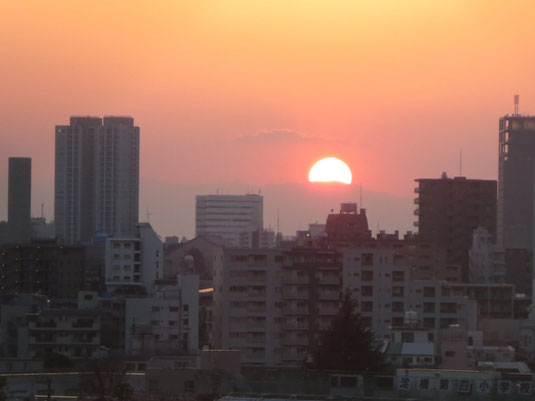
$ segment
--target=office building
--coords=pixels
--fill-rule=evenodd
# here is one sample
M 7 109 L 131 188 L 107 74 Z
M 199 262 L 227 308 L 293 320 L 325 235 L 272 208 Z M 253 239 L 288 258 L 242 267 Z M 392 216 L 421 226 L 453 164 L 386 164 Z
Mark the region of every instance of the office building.
M 91 241 L 94 235 L 104 232 L 117 236 L 133 234 L 138 220 L 139 198 L 139 127 L 134 126 L 134 118 L 126 117 L 71 117 L 69 126 L 56 126 L 55 171 L 55 219 L 56 235 L 60 241 L 67 244 Z
M 8 242 L 13 243 L 29 243 L 31 236 L 31 158 L 17 157 L 9 157 L 8 200 Z
M 240 234 L 246 232 L 263 231 L 263 196 L 254 194 L 248 194 L 246 195 L 198 195 L 196 198 L 196 235 L 212 236 L 219 237 L 225 241 L 228 246 L 240 246 Z
M 504 249 L 532 249 L 533 247 L 534 189 L 533 185 L 535 178 L 534 170 L 535 166 L 535 116 L 522 116 L 516 114 L 502 117 L 499 121 L 499 140 L 498 203 L 498 242 L 502 244 Z
M 468 253 L 472 245 L 472 235 L 474 230 L 479 227 L 487 229 L 492 237 L 496 239 L 496 199 L 497 183 L 493 180 L 468 179 L 463 177 L 448 178 L 445 173 L 438 179 L 415 179 L 419 186 L 414 191 L 419 195 L 415 200 L 416 208 L 414 213 L 418 219 L 415 224 L 418 228 L 418 233 L 421 239 L 435 244 L 446 249 L 446 259 L 448 263 L 459 264 L 462 269 L 463 280 L 468 281 Z

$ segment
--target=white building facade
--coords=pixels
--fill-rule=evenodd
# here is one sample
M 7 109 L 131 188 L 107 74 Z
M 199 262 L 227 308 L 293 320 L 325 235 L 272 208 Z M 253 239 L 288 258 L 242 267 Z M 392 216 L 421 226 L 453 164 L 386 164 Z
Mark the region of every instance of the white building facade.
M 108 289 L 112 290 L 120 286 L 130 285 L 144 287 L 148 293 L 152 292 L 153 285 L 156 280 L 163 278 L 163 243 L 157 234 L 149 223 L 137 223 L 135 236 L 129 237 L 111 237 L 106 240 L 105 255 L 105 283 Z
M 240 246 L 240 233 L 258 231 L 263 232 L 263 196 L 254 194 L 247 194 L 245 195 L 197 195 L 196 200 L 196 235 L 215 236 L 222 238 L 229 246 Z
M 473 241 L 471 250 L 469 252 L 469 278 L 472 283 L 504 283 L 506 274 L 505 255 L 504 250 L 498 245 L 494 244 L 491 234 L 485 228 L 479 227 L 473 231 Z

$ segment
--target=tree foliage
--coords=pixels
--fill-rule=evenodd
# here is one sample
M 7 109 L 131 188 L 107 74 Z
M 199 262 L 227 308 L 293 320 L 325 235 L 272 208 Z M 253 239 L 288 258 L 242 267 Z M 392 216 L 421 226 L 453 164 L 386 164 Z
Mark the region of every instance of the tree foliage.
M 4 401 L 7 400 L 7 392 L 8 388 L 7 379 L 4 377 L 0 377 L 0 401 Z
M 317 369 L 326 370 L 349 371 L 380 371 L 386 368 L 383 355 L 378 349 L 373 347 L 373 333 L 366 327 L 360 314 L 355 311 L 356 303 L 352 298 L 349 291 L 344 294 L 339 310 L 332 323 L 330 329 L 323 333 L 320 338 L 319 344 L 313 351 L 313 367 Z

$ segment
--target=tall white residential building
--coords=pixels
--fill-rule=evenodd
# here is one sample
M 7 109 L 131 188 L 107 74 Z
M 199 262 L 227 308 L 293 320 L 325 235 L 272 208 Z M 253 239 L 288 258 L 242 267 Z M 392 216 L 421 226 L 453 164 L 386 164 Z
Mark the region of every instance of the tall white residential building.
M 106 232 L 116 236 L 133 234 L 138 220 L 139 198 L 139 127 L 134 126 L 134 120 L 130 117 L 71 117 L 69 126 L 56 126 L 55 149 L 55 222 L 56 234 L 60 241 L 67 244 L 90 241 L 97 232 Z
M 168 356 L 185 355 L 198 355 L 199 303 L 199 279 L 197 274 L 185 274 L 177 277 L 176 285 L 166 286 L 157 290 L 152 296 L 144 298 L 127 298 L 125 310 L 125 350 L 127 355 L 164 355 Z
M 472 247 L 469 253 L 469 278 L 472 283 L 504 283 L 506 274 L 505 253 L 501 246 L 493 243 L 492 235 L 485 228 L 479 227 L 473 231 L 473 238 Z
M 196 235 L 215 236 L 221 237 L 229 246 L 240 246 L 240 233 L 257 231 L 262 232 L 263 228 L 263 196 L 254 194 L 248 194 L 246 195 L 197 195 L 196 200 Z
M 155 280 L 162 279 L 164 270 L 163 261 L 163 244 L 157 233 L 153 229 L 149 223 L 137 223 L 135 235 L 130 237 L 111 237 L 106 239 L 105 254 L 105 284 L 109 290 L 113 290 L 120 286 L 138 286 L 143 287 L 151 294 Z
M 388 339 L 390 335 L 389 326 L 402 326 L 405 312 L 413 311 L 417 313 L 419 324 L 423 327 L 438 330 L 453 324 L 461 324 L 471 330 L 475 329 L 476 313 L 476 301 L 465 296 L 465 294 L 453 295 L 448 286 L 444 287 L 442 281 L 410 280 L 410 267 L 398 263 L 395 250 L 386 248 L 357 248 L 344 251 L 343 266 L 343 287 L 350 290 L 357 303 L 357 307 L 365 322 L 371 329 L 378 340 Z

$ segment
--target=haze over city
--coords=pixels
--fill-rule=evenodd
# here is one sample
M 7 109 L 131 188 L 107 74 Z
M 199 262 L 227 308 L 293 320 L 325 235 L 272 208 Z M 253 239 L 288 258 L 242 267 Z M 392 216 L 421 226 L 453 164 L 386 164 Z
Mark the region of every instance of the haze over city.
M 499 2 L 491 1 L 386 1 L 294 2 L 204 1 L 114 2 L 94 1 L 90 5 L 68 1 L 34 2 L 1 2 L 0 78 L 0 157 L 25 156 L 33 157 L 33 215 L 40 215 L 42 202 L 48 218 L 53 218 L 54 126 L 67 123 L 71 115 L 131 115 L 141 129 L 140 219 L 148 217 L 159 233 L 193 236 L 194 195 L 200 193 L 259 193 L 265 195 L 265 225 L 275 227 L 279 208 L 281 231 L 290 233 L 314 220 L 322 221 L 326 213 L 343 201 L 359 201 L 361 183 L 372 229 L 413 229 L 412 202 L 415 177 L 438 178 L 444 170 L 451 176 L 459 175 L 459 150 L 463 151 L 463 176 L 497 179 L 496 134 L 498 117 L 513 111 L 512 96 L 521 93 L 520 113 L 535 111 L 535 55 L 529 50 L 529 41 L 535 34 L 531 18 L 535 5 L 528 1 Z M 315 160 L 334 155 L 349 164 L 353 174 L 353 186 L 320 195 L 307 181 L 308 172 Z M 0 192 L 7 192 L 7 163 L 0 163 Z M 6 197 L 0 197 L 0 219 L 6 218 Z

